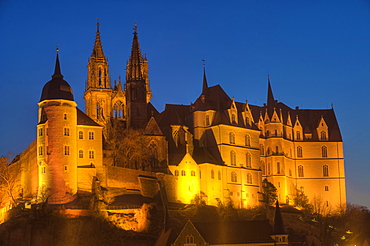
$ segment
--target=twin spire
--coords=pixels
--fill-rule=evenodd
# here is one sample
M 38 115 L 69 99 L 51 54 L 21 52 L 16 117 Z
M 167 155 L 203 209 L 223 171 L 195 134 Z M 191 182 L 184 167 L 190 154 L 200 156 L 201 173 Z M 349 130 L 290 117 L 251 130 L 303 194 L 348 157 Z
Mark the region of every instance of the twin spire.
M 104 53 L 103 51 L 101 39 L 100 34 L 100 25 L 99 20 L 96 25 L 97 27 L 96 35 L 95 40 L 93 51 L 91 57 L 92 58 L 96 58 L 105 59 Z
M 127 67 L 127 71 L 126 75 L 127 81 L 140 80 L 145 79 L 144 76 L 142 68 L 143 68 L 145 58 L 143 58 L 141 52 L 139 43 L 138 38 L 137 29 L 137 25 L 135 24 L 133 29 L 134 29 L 133 35 L 134 33 L 134 35 L 132 43 L 131 55 L 128 62 Z

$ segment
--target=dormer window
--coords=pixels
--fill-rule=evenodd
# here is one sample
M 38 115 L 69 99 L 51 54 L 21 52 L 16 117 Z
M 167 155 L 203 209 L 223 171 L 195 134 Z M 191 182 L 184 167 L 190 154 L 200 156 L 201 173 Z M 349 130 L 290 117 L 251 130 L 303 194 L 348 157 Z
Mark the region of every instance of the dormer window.
M 236 123 L 236 115 L 234 114 L 232 114 L 232 123 Z
M 321 131 L 320 136 L 320 140 L 322 141 L 326 141 L 327 139 L 327 135 L 325 131 Z

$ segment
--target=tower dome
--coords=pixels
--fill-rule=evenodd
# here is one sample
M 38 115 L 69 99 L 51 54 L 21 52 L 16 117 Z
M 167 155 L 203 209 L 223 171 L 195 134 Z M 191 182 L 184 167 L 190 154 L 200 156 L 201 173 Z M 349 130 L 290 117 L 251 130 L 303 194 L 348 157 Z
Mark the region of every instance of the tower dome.
M 67 100 L 74 101 L 74 98 L 71 86 L 63 79 L 63 75 L 61 73 L 58 52 L 56 58 L 55 70 L 51 80 L 44 85 L 41 96 L 40 101 L 40 102 L 45 100 L 56 99 L 62 99 Z

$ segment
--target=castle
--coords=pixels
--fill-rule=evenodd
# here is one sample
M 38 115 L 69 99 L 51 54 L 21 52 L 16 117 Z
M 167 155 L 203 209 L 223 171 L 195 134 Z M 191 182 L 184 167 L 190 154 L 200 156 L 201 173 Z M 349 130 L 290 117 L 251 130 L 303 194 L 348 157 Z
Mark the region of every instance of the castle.
M 49 204 L 66 204 L 74 200 L 80 192 L 92 192 L 93 180 L 98 180 L 102 187 L 117 190 L 117 194 L 139 194 L 145 197 L 152 197 L 157 190 L 165 189 L 168 202 L 189 204 L 196 195 L 201 195 L 208 205 L 216 205 L 230 200 L 237 209 L 261 205 L 262 182 L 265 178 L 277 188 L 278 200 L 284 204 L 292 204 L 298 192 L 303 192 L 311 200 L 319 197 L 326 205 L 334 208 L 346 203 L 346 193 L 342 136 L 333 109 L 308 109 L 292 108 L 274 99 L 269 78 L 268 80 L 267 103 L 262 106 L 251 105 L 247 102 L 238 102 L 228 96 L 220 85 L 209 86 L 204 69 L 202 90 L 195 102 L 188 105 L 167 104 L 163 112 L 158 112 L 150 101 L 152 94 L 149 83 L 148 68 L 148 59 L 142 55 L 135 25 L 130 56 L 126 68 L 126 76 L 124 86 L 120 80 L 111 85 L 108 61 L 103 51 L 98 22 L 94 47 L 88 63 L 88 72 L 84 98 L 86 102 L 85 113 L 78 109 L 71 87 L 64 79 L 57 54 L 54 75 L 44 86 L 39 103 L 37 131 L 37 139 L 13 161 L 12 166 L 20 166 L 19 187 L 22 198 L 34 200 L 43 193 L 50 193 Z M 126 136 L 139 131 L 140 142 L 147 147 L 145 163 L 138 157 L 125 161 L 113 143 L 118 144 L 108 134 L 113 131 L 125 132 Z

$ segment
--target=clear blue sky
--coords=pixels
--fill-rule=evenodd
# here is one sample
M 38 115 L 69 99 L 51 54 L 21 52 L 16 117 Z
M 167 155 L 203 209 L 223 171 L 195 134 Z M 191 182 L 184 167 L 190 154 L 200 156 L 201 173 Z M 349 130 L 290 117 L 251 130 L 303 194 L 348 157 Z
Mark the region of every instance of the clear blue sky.
M 367 126 L 370 121 L 370 1 L 360 0 L 320 0 L 302 1 L 298 0 L 184 1 L 124 1 L 66 0 L 62 1 L 44 0 L 0 0 L 0 76 L 1 86 L 0 109 L 0 155 L 22 152 L 36 137 L 37 107 L 43 85 L 50 80 L 54 67 L 56 43 L 60 44 L 60 56 L 63 75 L 72 87 L 79 107 L 84 110 L 83 92 L 87 74 L 87 62 L 93 46 L 96 27 L 96 17 L 100 18 L 103 47 L 109 62 L 112 81 L 125 74 L 124 68 L 130 52 L 133 23 L 137 21 L 141 48 L 149 60 L 149 73 L 154 97 L 152 101 L 159 111 L 163 110 L 165 103 L 187 104 L 194 101 L 201 91 L 202 73 L 202 59 L 206 60 L 208 81 L 210 85 L 220 84 L 229 95 L 239 101 L 247 100 L 252 104 L 261 105 L 266 101 L 267 87 L 267 74 L 270 74 L 275 98 L 291 107 L 312 108 L 329 108 L 333 104 L 341 128 L 345 149 L 347 184 L 347 197 L 349 202 L 370 207 L 370 130 Z

